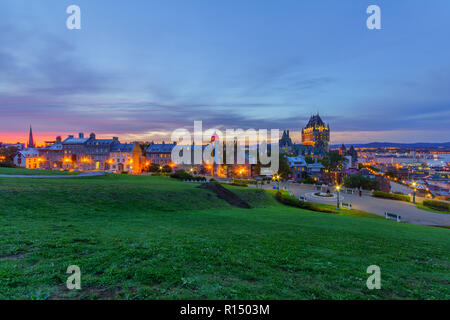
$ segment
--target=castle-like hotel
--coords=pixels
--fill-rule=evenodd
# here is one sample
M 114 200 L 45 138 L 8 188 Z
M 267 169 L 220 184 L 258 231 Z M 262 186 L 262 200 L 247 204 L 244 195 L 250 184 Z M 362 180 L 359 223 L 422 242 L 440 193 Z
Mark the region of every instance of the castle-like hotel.
M 36 148 L 31 127 L 30 129 L 28 146 L 17 154 L 14 159 L 14 165 L 32 169 L 39 168 L 53 170 L 105 171 L 118 172 L 128 172 L 134 174 L 141 173 L 153 165 L 164 166 L 174 166 L 171 160 L 171 153 L 176 144 L 172 143 L 151 144 L 131 143 L 120 143 L 118 136 L 110 139 L 98 139 L 94 133 L 87 136 L 80 132 L 77 136 L 69 135 L 64 141 L 59 135 L 53 142 L 42 148 Z M 289 130 L 284 131 L 279 142 L 280 153 L 288 154 L 288 158 L 297 178 L 301 178 L 322 171 L 323 167 L 320 163 L 306 164 L 304 157 L 309 157 L 317 159 L 325 155 L 328 151 L 330 139 L 330 127 L 323 122 L 318 114 L 311 117 L 301 132 L 302 144 L 293 144 Z M 251 176 L 254 169 L 251 164 L 243 168 L 239 168 L 240 172 L 245 172 Z

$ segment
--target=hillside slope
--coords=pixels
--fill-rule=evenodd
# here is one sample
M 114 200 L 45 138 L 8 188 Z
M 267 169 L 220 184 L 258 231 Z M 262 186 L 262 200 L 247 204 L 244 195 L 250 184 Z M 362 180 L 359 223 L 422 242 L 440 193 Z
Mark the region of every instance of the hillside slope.
M 59 181 L 20 179 L 0 179 L 0 231 L 2 244 L 0 248 L 0 299 L 122 298 L 129 299 L 181 298 L 232 299 L 372 299 L 398 298 L 419 299 L 449 299 L 449 230 L 396 223 L 379 219 L 351 217 L 305 211 L 280 205 L 267 192 L 236 187 L 230 188 L 251 205 L 253 209 L 241 209 L 231 206 L 208 190 L 196 188 L 197 184 L 191 184 L 161 177 L 107 176 Z M 65 287 L 68 265 L 79 265 L 82 272 L 82 290 L 70 292 Z M 367 266 L 379 265 L 382 273 L 382 289 L 371 291 L 366 288 Z

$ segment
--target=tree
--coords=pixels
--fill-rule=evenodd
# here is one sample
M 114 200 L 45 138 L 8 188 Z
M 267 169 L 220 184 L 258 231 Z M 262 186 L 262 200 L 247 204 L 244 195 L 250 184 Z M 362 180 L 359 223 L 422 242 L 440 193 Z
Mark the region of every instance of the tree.
M 287 155 L 285 154 L 280 154 L 279 157 L 279 167 L 278 174 L 284 179 L 286 179 L 293 173 L 290 167 L 288 162 Z
M 315 160 L 311 157 L 307 156 L 309 157 L 305 157 L 305 161 L 307 164 L 311 164 L 315 163 Z
M 342 156 L 337 152 L 331 151 L 326 154 L 322 160 L 322 163 L 325 168 L 326 169 L 331 172 L 338 172 L 342 171 L 343 167 L 348 161 L 348 159 L 343 156 Z
M 0 167 L 14 167 L 14 163 L 13 163 L 15 155 L 19 152 L 17 151 L 19 151 L 17 147 L 9 147 L 7 148 L 0 148 Z
M 172 172 L 172 168 L 168 165 L 164 165 L 162 169 L 162 172 L 166 173 L 170 173 Z
M 353 174 L 355 175 L 350 175 L 344 178 L 344 186 L 348 188 L 361 188 L 367 190 L 378 190 L 379 188 L 378 184 L 376 180 L 365 177 L 359 174 Z

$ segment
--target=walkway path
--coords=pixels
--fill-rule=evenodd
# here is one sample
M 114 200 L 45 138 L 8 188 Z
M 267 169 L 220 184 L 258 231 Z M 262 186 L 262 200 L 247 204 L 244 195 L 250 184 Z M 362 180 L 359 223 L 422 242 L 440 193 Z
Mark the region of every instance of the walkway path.
M 77 175 L 0 175 L 0 178 L 23 178 L 42 179 L 57 179 L 78 178 L 87 177 L 102 176 L 106 174 L 103 172 L 84 172 L 86 173 L 81 173 Z
M 403 222 L 422 225 L 450 225 L 450 214 L 443 214 L 426 211 L 418 209 L 414 204 L 400 201 L 375 198 L 371 196 L 364 195 L 360 197 L 356 194 L 341 194 L 344 198 L 343 202 L 351 203 L 353 208 L 359 210 L 383 216 L 386 211 L 392 213 L 400 215 Z M 288 183 L 281 186 L 280 187 L 286 186 L 287 190 L 292 192 L 296 197 L 305 196 L 308 201 L 312 202 L 336 205 L 336 199 L 319 199 L 311 196 L 315 191 L 313 186 Z M 268 185 L 264 188 L 272 188 L 272 185 Z

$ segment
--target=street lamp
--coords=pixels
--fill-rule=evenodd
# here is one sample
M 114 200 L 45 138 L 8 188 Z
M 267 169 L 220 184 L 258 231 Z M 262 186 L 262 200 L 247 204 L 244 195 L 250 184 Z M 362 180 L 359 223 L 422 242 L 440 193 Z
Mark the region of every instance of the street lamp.
M 412 183 L 413 189 L 413 199 L 412 203 L 414 204 L 416 203 L 415 199 L 416 195 L 416 187 L 417 183 L 415 182 Z
M 337 208 L 335 209 L 340 210 L 340 192 L 341 186 L 337 185 L 339 186 L 336 186 L 337 196 Z
M 279 182 L 280 180 L 280 175 L 276 174 L 278 175 L 276 175 L 272 178 L 277 182 L 277 189 L 279 192 L 279 188 L 280 184 Z

